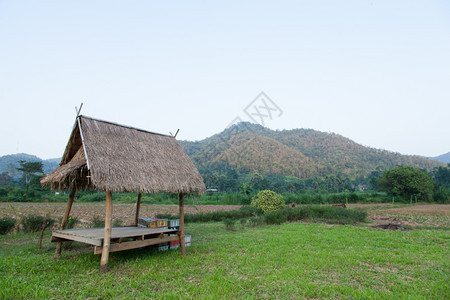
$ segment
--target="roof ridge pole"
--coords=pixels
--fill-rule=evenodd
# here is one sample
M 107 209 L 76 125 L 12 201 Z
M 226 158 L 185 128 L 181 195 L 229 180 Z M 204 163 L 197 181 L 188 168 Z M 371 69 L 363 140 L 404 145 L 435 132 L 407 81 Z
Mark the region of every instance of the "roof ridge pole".
M 81 122 L 80 120 L 81 116 L 77 116 L 77 120 L 79 129 L 82 142 L 82 144 L 86 160 L 87 168 L 89 170 L 90 170 L 90 166 L 88 157 L 86 149 L 85 144 L 84 138 L 81 126 Z
M 109 257 L 110 245 L 112 226 L 111 228 L 112 220 L 112 195 L 111 191 L 107 190 L 106 193 L 106 206 L 105 225 L 103 245 L 102 249 L 101 264 L 101 272 L 103 273 L 107 271 L 108 269 L 108 261 Z
M 70 214 L 76 191 L 76 187 L 74 186 L 73 186 L 70 192 L 65 212 L 62 220 L 60 226 L 60 230 L 64 230 L 66 228 L 68 219 Z M 54 258 L 59 258 L 61 254 L 62 244 L 60 240 L 56 245 L 56 249 Z
M 183 192 L 180 192 L 179 195 L 179 212 L 180 226 L 178 234 L 180 239 L 180 243 L 181 247 L 182 255 L 186 255 L 185 237 L 184 232 L 184 196 Z

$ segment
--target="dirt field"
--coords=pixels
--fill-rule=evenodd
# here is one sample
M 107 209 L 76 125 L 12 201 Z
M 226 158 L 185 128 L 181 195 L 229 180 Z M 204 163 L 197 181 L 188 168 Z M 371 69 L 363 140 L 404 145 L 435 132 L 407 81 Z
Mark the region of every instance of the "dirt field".
M 368 218 L 371 222 L 371 226 L 390 224 L 413 227 L 450 227 L 450 205 L 427 204 L 421 203 L 413 205 L 395 205 L 383 203 L 381 204 L 349 204 L 347 208 L 357 208 L 366 210 L 368 213 Z M 66 203 L 0 203 L 0 217 L 7 216 L 18 219 L 22 216 L 31 214 L 42 215 L 48 215 L 52 218 L 57 220 L 64 215 Z M 80 226 L 89 226 L 93 218 L 98 215 L 102 220 L 105 212 L 105 203 L 74 203 L 72 208 L 71 215 L 77 217 L 80 221 Z M 135 212 L 135 204 L 113 204 L 113 220 L 121 219 L 123 225 L 127 225 L 132 224 Z M 158 214 L 164 213 L 177 214 L 178 210 L 178 205 L 156 205 L 142 204 L 141 209 L 140 216 L 147 217 L 154 217 Z M 228 205 L 185 205 L 185 213 L 191 214 L 224 210 L 228 211 L 237 209 L 241 206 L 236 205 L 232 206 Z
M 435 204 L 417 203 L 419 204 L 408 205 L 404 204 L 400 205 L 384 204 L 353 204 L 349 205 L 349 208 L 359 208 L 366 209 L 369 215 L 368 218 L 372 222 L 371 226 L 385 225 L 390 224 L 401 226 L 416 227 L 431 227 L 429 228 L 441 227 L 450 228 L 450 205 L 446 204 Z
M 433 215 L 450 216 L 450 204 L 425 204 L 421 203 L 416 205 L 397 208 L 381 209 L 373 209 L 371 213 L 382 214 L 417 215 Z
M 18 219 L 22 216 L 32 214 L 44 216 L 48 214 L 52 218 L 57 219 L 63 216 L 66 205 L 65 203 L 16 203 L 0 203 L 0 217 L 8 216 Z M 94 216 L 98 216 L 103 219 L 105 212 L 105 203 L 74 203 L 71 212 L 71 216 L 77 217 L 84 224 L 90 223 Z M 135 212 L 135 204 L 119 204 L 113 203 L 113 219 L 121 219 L 123 225 L 132 224 Z M 145 217 L 154 217 L 158 214 L 164 213 L 177 214 L 178 210 L 178 205 L 155 205 L 141 204 L 140 216 Z M 227 211 L 238 209 L 241 206 L 201 205 L 185 205 L 185 213 L 189 214 L 193 214 L 201 212 L 210 212 L 222 210 Z

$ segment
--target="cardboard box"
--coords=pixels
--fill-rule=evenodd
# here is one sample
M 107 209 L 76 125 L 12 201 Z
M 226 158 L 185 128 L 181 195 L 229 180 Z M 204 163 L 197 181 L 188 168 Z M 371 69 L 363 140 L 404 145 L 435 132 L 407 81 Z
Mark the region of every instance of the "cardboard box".
M 191 246 L 191 235 L 185 235 L 185 243 L 186 247 Z

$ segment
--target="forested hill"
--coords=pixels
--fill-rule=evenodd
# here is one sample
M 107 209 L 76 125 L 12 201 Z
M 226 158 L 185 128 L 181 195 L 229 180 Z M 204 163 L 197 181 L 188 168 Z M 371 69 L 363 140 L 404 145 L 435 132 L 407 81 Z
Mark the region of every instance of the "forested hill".
M 310 129 L 299 129 L 274 131 L 259 125 L 243 122 L 203 140 L 195 142 L 187 141 L 180 141 L 181 145 L 197 167 L 202 175 L 216 173 L 225 173 L 231 170 L 235 170 L 242 174 L 255 173 L 273 175 L 290 176 L 303 179 L 336 175 L 351 179 L 366 177 L 374 171 L 380 172 L 398 165 L 409 165 L 429 170 L 439 166 L 444 166 L 444 163 L 418 156 L 409 156 L 363 146 L 338 134 L 322 132 Z M 0 173 L 5 172 L 16 179 L 21 173 L 16 169 L 19 165 L 18 160 L 33 161 L 42 161 L 44 172 L 49 173 L 58 166 L 60 159 L 41 160 L 38 156 L 20 153 L 22 154 L 5 155 L 0 157 Z
M 344 176 L 352 179 L 362 176 L 366 176 L 375 171 L 383 171 L 398 165 L 409 165 L 429 170 L 444 164 L 422 157 L 405 155 L 363 146 L 338 134 L 322 132 L 310 129 L 299 129 L 276 131 L 254 124 L 242 122 L 204 140 L 194 142 L 188 141 L 179 141 L 182 146 L 202 174 L 216 171 L 220 173 L 230 169 L 235 169 L 243 173 L 254 173 L 292 176 L 303 179 L 319 176 L 327 176 L 332 174 Z

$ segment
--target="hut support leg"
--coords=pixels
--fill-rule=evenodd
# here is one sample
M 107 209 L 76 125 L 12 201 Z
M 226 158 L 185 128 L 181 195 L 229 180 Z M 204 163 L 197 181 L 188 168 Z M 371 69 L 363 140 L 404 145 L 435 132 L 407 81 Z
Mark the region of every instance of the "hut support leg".
M 140 193 L 139 192 L 137 201 L 136 205 L 136 209 L 135 220 L 134 225 L 137 226 L 138 226 L 138 221 L 140 209 L 140 206 L 142 194 Z
M 110 191 L 106 191 L 106 204 L 105 227 L 103 244 L 101 260 L 101 272 L 106 272 L 108 268 L 108 264 L 110 245 L 111 232 L 112 226 L 111 227 L 112 221 L 112 194 Z
M 181 193 L 179 195 L 179 210 L 180 226 L 179 233 L 181 249 L 183 255 L 186 255 L 185 239 L 184 232 L 184 195 L 185 194 Z
M 76 189 L 74 186 L 70 192 L 66 208 L 65 213 L 61 222 L 60 226 L 60 230 L 64 230 L 66 228 L 68 219 L 70 214 L 76 191 Z M 62 242 L 58 242 L 56 246 L 55 258 L 59 258 L 61 254 L 62 246 Z

